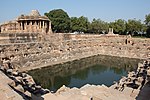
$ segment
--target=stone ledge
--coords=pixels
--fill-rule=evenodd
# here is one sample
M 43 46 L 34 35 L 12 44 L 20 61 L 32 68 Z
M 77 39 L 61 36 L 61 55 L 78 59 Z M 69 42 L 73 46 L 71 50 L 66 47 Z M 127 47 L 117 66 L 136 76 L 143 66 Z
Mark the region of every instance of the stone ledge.
M 0 71 L 0 80 L 3 80 L 1 81 L 0 82 L 0 99 L 3 100 L 23 100 L 22 96 L 21 96 L 12 89 L 8 84 L 12 83 L 14 81 L 10 79 L 4 74 L 4 73 Z

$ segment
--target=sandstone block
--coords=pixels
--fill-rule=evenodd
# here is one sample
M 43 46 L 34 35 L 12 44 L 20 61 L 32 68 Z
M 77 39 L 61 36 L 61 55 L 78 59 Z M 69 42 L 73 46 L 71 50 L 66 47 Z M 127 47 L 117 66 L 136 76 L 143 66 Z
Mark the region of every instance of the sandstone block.
M 24 88 L 20 85 L 16 85 L 18 86 L 14 87 L 15 89 L 23 93 L 24 93 Z

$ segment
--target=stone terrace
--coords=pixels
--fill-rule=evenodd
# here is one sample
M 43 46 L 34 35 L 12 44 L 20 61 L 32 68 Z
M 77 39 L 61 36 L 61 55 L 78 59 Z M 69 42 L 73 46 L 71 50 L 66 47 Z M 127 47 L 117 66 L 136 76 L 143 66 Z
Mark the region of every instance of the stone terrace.
M 22 71 L 34 69 L 58 63 L 60 63 L 68 61 L 87 57 L 99 54 L 123 57 L 135 58 L 144 59 L 149 57 L 150 53 L 150 39 L 131 38 L 125 37 L 127 36 L 122 37 L 116 36 L 111 37 L 107 36 L 93 35 L 78 35 L 58 34 L 54 34 L 56 35 L 52 35 L 51 39 L 48 40 L 50 41 L 40 42 L 19 43 L 3 44 L 0 47 L 0 55 L 1 61 L 9 59 L 10 61 Z

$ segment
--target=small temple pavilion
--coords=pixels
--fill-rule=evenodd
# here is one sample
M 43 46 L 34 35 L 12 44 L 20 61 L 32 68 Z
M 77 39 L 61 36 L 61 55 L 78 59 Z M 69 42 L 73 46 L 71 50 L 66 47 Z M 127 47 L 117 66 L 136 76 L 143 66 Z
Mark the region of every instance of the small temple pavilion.
M 51 22 L 48 17 L 44 16 L 41 16 L 37 10 L 32 10 L 30 14 L 28 15 L 22 15 L 16 18 L 17 19 L 12 21 L 6 22 L 0 25 L 0 33 L 45 33 L 45 34 L 53 32 L 51 30 Z

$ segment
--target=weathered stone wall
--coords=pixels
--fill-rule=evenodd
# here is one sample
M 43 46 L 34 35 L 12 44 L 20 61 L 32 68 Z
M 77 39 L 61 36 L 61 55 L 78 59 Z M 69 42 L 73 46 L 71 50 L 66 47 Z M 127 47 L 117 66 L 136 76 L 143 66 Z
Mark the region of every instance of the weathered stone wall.
M 60 63 L 68 61 L 82 58 L 99 54 L 123 57 L 136 58 L 143 59 L 147 58 L 150 54 L 150 39 L 130 38 L 131 37 L 121 36 L 110 36 L 90 35 L 82 35 L 58 34 L 54 34 L 56 35 L 52 35 L 50 39 L 46 41 L 42 42 L 24 43 L 20 43 L 0 45 L 1 50 L 0 51 L 0 58 L 2 61 L 8 59 L 10 59 L 12 63 L 16 66 L 20 67 L 21 71 L 33 69 L 46 66 L 53 64 Z M 68 38 L 66 40 L 66 37 L 70 37 Z
M 78 99 L 89 100 L 147 100 L 148 96 L 149 98 L 150 89 L 149 84 L 150 86 L 150 68 L 150 62 L 146 61 L 145 63 L 139 63 L 138 68 L 135 73 L 134 71 L 130 72 L 129 72 L 127 77 L 123 77 L 123 78 L 119 80 L 118 85 L 117 83 L 113 85 L 110 87 L 108 87 L 104 85 L 91 85 L 87 84 L 84 86 L 80 88 L 75 88 L 77 87 L 71 88 L 67 87 L 64 85 L 59 89 L 58 89 L 56 93 L 52 94 L 53 93 L 48 93 L 48 94 L 41 96 L 45 99 L 43 100 L 49 100 L 49 98 L 53 98 L 57 100 L 62 100 L 62 98 L 66 100 L 74 100 L 80 98 Z M 75 99 L 71 97 L 76 97 Z M 137 88 L 139 89 L 136 89 Z
M 39 38 L 39 33 L 29 33 L 31 34 L 27 33 L 21 33 L 23 34 L 19 33 L 1 33 L 0 36 L 0 44 L 4 44 L 15 43 L 20 43 L 33 42 L 37 42 Z
M 124 58 L 116 57 L 101 55 L 96 55 L 98 56 L 94 56 L 81 59 L 67 62 L 62 64 L 58 64 L 44 68 L 40 69 L 41 70 L 37 69 L 29 71 L 28 70 L 28 74 L 31 75 L 36 82 L 41 84 L 43 86 L 41 87 L 47 88 L 54 87 L 55 83 L 57 83 L 58 79 L 57 81 L 58 76 L 65 77 L 69 77 L 65 80 L 68 82 L 70 82 L 71 81 L 70 74 L 73 75 L 79 71 L 79 74 L 81 70 L 86 69 L 92 66 L 95 67 L 95 65 L 99 65 L 101 66 L 100 69 L 97 69 L 97 66 L 96 69 L 96 70 L 100 70 L 114 69 L 115 72 L 117 68 L 117 71 L 122 69 L 126 70 L 126 72 L 133 70 L 136 70 L 137 66 L 138 63 L 142 61 L 141 60 L 135 59 Z M 86 76 L 88 76 L 88 71 L 87 71 L 83 74 Z M 51 88 L 53 92 L 54 91 L 56 90 Z M 64 83 L 60 84 L 63 85 L 63 84 Z M 49 76 L 51 77 L 46 77 Z M 41 77 L 43 78 L 38 78 Z M 66 85 L 68 84 L 67 82 Z

